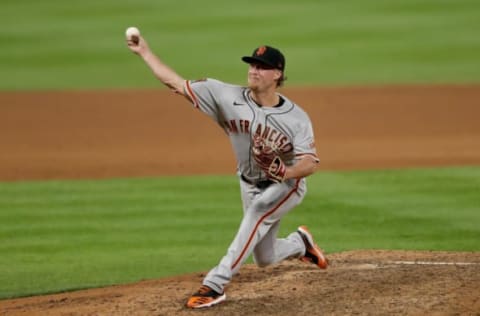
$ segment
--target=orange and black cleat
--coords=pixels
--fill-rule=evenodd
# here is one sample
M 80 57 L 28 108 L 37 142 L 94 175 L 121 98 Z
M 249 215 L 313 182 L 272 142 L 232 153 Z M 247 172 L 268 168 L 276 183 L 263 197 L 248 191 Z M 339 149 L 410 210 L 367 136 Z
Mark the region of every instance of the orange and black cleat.
M 312 234 L 308 230 L 307 226 L 300 226 L 297 231 L 302 238 L 306 248 L 305 256 L 299 258 L 301 261 L 313 263 L 322 269 L 326 269 L 328 266 L 328 260 L 323 253 L 323 252 L 314 241 Z
M 218 304 L 226 299 L 226 294 L 224 293 L 220 294 L 215 291 L 209 287 L 203 284 L 196 293 L 191 296 L 186 304 L 187 308 L 203 308 L 212 306 Z

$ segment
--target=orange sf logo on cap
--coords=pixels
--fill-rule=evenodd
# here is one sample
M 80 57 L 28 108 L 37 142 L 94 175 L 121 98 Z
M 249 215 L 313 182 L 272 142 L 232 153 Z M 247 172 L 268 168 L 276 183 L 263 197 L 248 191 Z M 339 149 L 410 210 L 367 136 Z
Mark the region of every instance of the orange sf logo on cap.
M 258 48 L 256 54 L 257 56 L 261 56 L 262 55 L 266 52 L 267 48 L 264 46 L 262 46 Z

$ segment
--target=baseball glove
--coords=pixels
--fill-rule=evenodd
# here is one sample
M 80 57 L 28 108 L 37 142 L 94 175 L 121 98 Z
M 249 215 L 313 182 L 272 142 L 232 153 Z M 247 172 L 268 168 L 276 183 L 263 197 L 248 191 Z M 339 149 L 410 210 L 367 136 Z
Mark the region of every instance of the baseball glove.
M 276 182 L 281 182 L 285 180 L 286 166 L 279 156 L 278 153 L 273 145 L 267 144 L 265 140 L 256 134 L 253 139 L 253 144 L 252 149 L 253 157 L 256 162 L 261 169 L 265 172 L 268 178 Z

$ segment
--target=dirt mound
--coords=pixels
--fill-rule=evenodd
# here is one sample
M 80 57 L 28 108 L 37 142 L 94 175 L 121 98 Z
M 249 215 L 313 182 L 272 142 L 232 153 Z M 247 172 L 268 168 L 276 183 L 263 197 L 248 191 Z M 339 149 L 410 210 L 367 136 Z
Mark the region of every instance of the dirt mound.
M 227 289 L 227 301 L 215 307 L 197 312 L 202 315 L 272 315 L 393 315 L 480 315 L 480 253 L 419 252 L 409 251 L 353 251 L 330 255 L 331 265 L 326 271 L 296 260 L 289 261 L 267 268 L 258 268 L 252 265 L 245 265 Z M 185 276 L 146 281 L 134 284 L 20 299 L 0 301 L 0 314 L 15 315 L 190 315 L 196 312 L 183 307 L 188 296 L 201 284 L 203 273 Z

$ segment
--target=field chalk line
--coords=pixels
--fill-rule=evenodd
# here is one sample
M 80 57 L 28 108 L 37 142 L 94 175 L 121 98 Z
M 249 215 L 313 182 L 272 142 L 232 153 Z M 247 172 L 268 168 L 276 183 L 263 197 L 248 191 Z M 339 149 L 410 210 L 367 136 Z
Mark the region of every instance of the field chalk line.
M 384 263 L 386 264 L 401 265 L 446 265 L 459 266 L 480 265 L 480 262 L 446 262 L 426 261 L 388 261 Z

